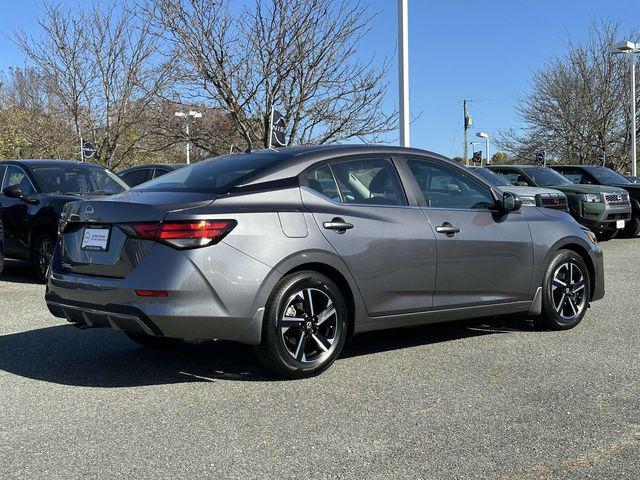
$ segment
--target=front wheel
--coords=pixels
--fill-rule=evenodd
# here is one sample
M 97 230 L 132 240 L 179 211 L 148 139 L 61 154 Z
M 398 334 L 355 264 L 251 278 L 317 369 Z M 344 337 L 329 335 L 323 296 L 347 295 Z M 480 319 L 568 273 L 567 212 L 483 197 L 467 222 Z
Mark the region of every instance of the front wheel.
M 32 263 L 38 281 L 42 283 L 46 282 L 46 277 L 56 243 L 56 236 L 50 233 L 43 233 L 37 238 L 32 256 Z
M 561 250 L 554 255 L 547 268 L 543 281 L 543 299 L 542 312 L 540 319 L 542 325 L 553 330 L 565 330 L 570 329 L 578 325 L 586 313 L 590 296 L 590 280 L 587 267 L 582 257 L 573 251 Z
M 262 342 L 256 349 L 257 357 L 266 368 L 277 374 L 291 378 L 303 378 L 319 374 L 330 366 L 340 353 L 346 340 L 348 321 L 348 312 L 344 298 L 337 286 L 327 277 L 319 273 L 310 271 L 302 271 L 284 277 L 276 286 L 267 303 L 263 325 Z
M 634 212 L 631 217 L 631 218 L 627 223 L 624 230 L 623 229 L 623 234 L 625 237 L 632 238 L 638 237 L 640 234 L 640 212 Z

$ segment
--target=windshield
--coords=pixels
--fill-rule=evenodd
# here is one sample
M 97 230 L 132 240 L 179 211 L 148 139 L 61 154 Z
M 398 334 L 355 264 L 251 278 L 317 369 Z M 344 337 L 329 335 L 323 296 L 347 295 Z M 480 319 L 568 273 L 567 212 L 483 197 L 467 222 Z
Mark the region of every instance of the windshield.
M 483 167 L 479 168 L 473 168 L 472 171 L 477 175 L 492 185 L 497 187 L 504 186 L 509 186 L 513 185 L 509 182 L 502 176 Z
M 572 185 L 573 183 L 569 179 L 557 172 L 551 169 L 543 167 L 536 167 L 532 168 L 527 168 L 525 171 L 534 181 L 537 186 L 551 186 Z
M 128 189 L 128 186 L 124 183 L 112 172 L 96 165 L 80 163 L 71 167 L 64 167 L 53 165 L 33 168 L 33 172 L 45 193 L 73 194 L 88 195 L 110 195 L 120 193 Z
M 604 167 L 594 167 L 588 169 L 589 173 L 595 177 L 598 182 L 602 184 L 629 184 L 631 183 L 628 179 L 614 171 L 608 168 Z
M 248 179 L 260 171 L 267 169 L 281 161 L 282 157 L 276 154 L 250 153 L 242 155 L 230 155 L 206 160 L 186 167 L 167 174 L 136 187 L 135 191 L 156 191 L 179 192 L 210 193 L 225 193 L 235 186 Z

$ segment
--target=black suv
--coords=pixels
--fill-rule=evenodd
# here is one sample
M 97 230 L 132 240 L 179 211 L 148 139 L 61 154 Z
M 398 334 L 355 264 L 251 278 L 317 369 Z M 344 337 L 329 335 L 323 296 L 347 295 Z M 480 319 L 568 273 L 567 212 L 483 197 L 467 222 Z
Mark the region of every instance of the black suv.
M 39 280 L 44 282 L 53 249 L 57 241 L 57 232 L 60 215 L 65 204 L 71 201 L 120 193 L 128 189 L 127 185 L 112 172 L 97 165 L 63 160 L 11 160 L 0 162 L 0 207 L 2 223 L 4 227 L 4 257 L 30 261 Z
M 632 209 L 632 215 L 623 232 L 624 236 L 635 237 L 640 234 L 640 185 L 633 182 L 613 170 L 609 168 L 598 166 L 570 165 L 554 165 L 550 167 L 567 177 L 573 182 L 579 184 L 598 185 L 615 186 L 624 189 L 629 193 Z

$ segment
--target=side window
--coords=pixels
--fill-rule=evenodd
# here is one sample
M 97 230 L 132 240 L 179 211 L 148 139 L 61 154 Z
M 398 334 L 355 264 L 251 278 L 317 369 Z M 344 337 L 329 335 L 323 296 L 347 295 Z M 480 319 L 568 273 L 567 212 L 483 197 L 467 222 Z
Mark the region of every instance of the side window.
M 154 172 L 153 178 L 157 178 L 169 173 L 169 170 L 163 169 L 155 169 Z
M 341 201 L 339 193 L 333 176 L 330 169 L 326 164 L 303 174 L 303 178 L 305 183 L 308 187 L 322 195 L 323 195 L 334 201 L 339 202 Z
M 490 209 L 495 205 L 495 201 L 490 191 L 481 184 L 456 169 L 423 160 L 408 159 L 408 165 L 423 195 L 427 207 L 451 209 Z
M 140 169 L 133 171 L 129 172 L 123 175 L 122 178 L 130 187 L 134 187 L 139 185 L 147 181 L 148 177 L 149 169 Z
M 2 188 L 3 190 L 8 187 L 18 186 L 22 189 L 23 195 L 27 196 L 31 195 L 35 193 L 35 189 L 34 189 L 30 180 L 22 169 L 12 165 L 8 165 L 6 173 L 4 177 Z
M 344 203 L 375 205 L 408 205 L 398 174 L 390 161 L 385 159 L 367 159 L 339 162 L 330 165 L 336 179 Z
M 4 165 L 0 165 L 0 187 L 1 189 L 2 185 L 6 168 Z M 0 193 L 1 195 L 1 191 Z

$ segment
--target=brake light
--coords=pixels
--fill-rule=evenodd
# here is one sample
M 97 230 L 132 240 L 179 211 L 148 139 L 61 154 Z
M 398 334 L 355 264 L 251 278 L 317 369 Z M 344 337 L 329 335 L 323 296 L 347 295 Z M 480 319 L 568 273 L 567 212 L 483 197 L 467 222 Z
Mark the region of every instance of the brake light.
M 189 220 L 185 221 L 170 221 L 159 224 L 153 224 L 147 223 L 130 225 L 137 236 L 144 238 L 160 241 L 181 249 L 202 247 L 212 245 L 217 243 L 225 237 L 238 223 L 234 220 Z
M 154 290 L 135 290 L 136 295 L 142 297 L 168 297 L 168 292 L 166 291 Z

